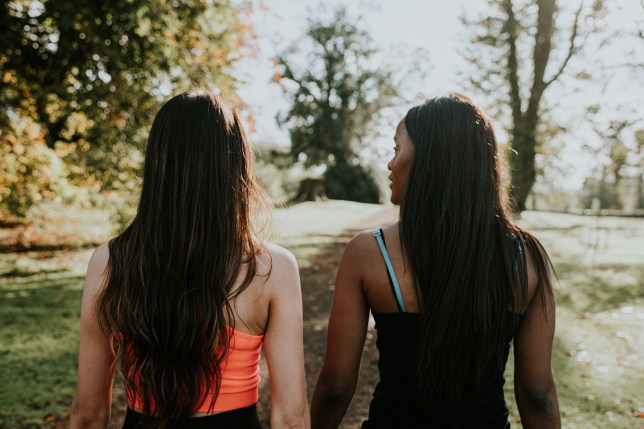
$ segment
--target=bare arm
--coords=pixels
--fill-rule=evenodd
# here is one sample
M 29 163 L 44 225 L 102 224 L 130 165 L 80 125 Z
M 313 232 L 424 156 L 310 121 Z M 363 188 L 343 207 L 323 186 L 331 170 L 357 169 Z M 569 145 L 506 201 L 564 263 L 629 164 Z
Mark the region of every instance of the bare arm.
M 106 428 L 110 419 L 112 392 L 112 384 L 114 373 L 114 357 L 108 339 L 100 329 L 96 311 L 96 300 L 104 285 L 104 273 L 108 258 L 108 250 L 106 244 L 97 249 L 91 257 L 84 284 L 81 308 L 80 345 L 79 351 L 78 378 L 75 396 L 71 407 L 70 424 L 70 429 L 85 428 Z
M 333 305 L 329 321 L 326 357 L 313 395 L 311 417 L 312 428 L 336 428 L 341 422 L 352 399 L 357 383 L 367 327 L 369 309 L 362 290 L 362 276 L 360 267 L 363 259 L 361 248 L 364 237 L 358 236 L 347 247 L 340 263 L 337 276 Z
M 269 316 L 264 345 L 270 380 L 271 397 L 270 414 L 271 426 L 277 428 L 309 428 L 309 419 L 304 370 L 302 304 L 301 288 L 297 264 L 292 255 L 283 249 L 274 246 L 271 251 L 273 268 L 269 278 L 271 294 Z
M 558 400 L 551 368 L 551 357 L 555 326 L 555 307 L 554 292 L 549 281 L 542 287 L 546 288 L 544 295 L 537 288 L 536 274 L 528 253 L 528 266 L 529 294 L 532 298 L 517 330 L 514 341 L 515 359 L 515 394 L 523 427 L 527 429 L 533 428 L 553 429 L 561 427 Z

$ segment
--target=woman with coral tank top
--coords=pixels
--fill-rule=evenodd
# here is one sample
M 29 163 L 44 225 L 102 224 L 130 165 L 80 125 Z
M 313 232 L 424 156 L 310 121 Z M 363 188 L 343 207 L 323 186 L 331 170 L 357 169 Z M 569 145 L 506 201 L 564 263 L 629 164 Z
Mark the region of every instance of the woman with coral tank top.
M 270 382 L 270 418 L 272 427 L 309 427 L 304 374 L 301 292 L 297 265 L 292 255 L 281 247 L 255 238 L 252 211 L 268 208 L 253 171 L 253 154 L 234 108 L 220 97 L 198 89 L 173 97 L 161 108 L 152 125 L 146 150 L 142 191 L 136 216 L 125 231 L 97 249 L 90 260 L 83 291 L 77 389 L 71 410 L 70 428 L 106 428 L 110 417 L 112 380 L 116 369 L 123 380 L 129 404 L 123 428 L 150 427 L 175 428 L 261 428 L 255 405 L 258 399 L 260 349 L 264 347 Z

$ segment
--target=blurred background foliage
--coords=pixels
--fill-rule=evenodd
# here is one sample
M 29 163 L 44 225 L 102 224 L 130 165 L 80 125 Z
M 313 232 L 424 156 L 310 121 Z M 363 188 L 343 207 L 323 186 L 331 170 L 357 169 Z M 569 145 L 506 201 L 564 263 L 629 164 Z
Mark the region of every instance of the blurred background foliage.
M 42 203 L 93 205 L 108 204 L 118 195 L 135 204 L 148 127 L 160 104 L 171 95 L 198 85 L 223 93 L 239 107 L 252 131 L 254 118 L 237 92 L 242 85 L 236 65 L 259 51 L 258 38 L 251 19 L 258 6 L 249 0 L 202 1 L 198 0 L 93 2 L 89 1 L 13 0 L 0 2 L 0 219 L 4 223 L 29 221 L 31 208 Z M 641 44 L 644 32 L 641 25 L 614 33 L 605 29 L 606 17 L 620 6 L 601 0 L 571 4 L 553 0 L 488 0 L 486 10 L 461 17 L 465 34 L 462 54 L 470 67 L 460 71 L 465 92 L 487 103 L 484 108 L 495 118 L 508 142 L 510 190 L 518 212 L 527 208 L 570 211 L 594 208 L 633 211 L 644 210 L 643 125 L 637 109 L 627 105 L 615 108 L 597 103 L 585 106 L 584 124 L 591 124 L 598 144 L 585 145 L 597 162 L 579 193 L 574 194 L 558 185 L 571 163 L 561 162 L 568 137 L 577 124 L 554 113 L 553 107 L 562 101 L 562 88 L 581 82 L 608 85 L 616 64 L 585 67 L 592 49 L 612 46 L 617 39 Z M 275 115 L 279 126 L 289 131 L 290 147 L 261 139 L 256 145 L 259 176 L 275 203 L 286 203 L 299 196 L 382 203 L 382 173 L 384 155 L 374 155 L 373 142 L 400 117 L 399 106 L 418 102 L 410 92 L 434 66 L 426 51 L 396 52 L 394 63 L 367 31 L 363 16 L 350 13 L 348 7 L 321 5 L 311 11 L 302 37 L 285 50 L 276 49 L 272 80 L 288 101 L 289 107 Z M 130 219 L 133 209 L 115 206 L 114 220 L 120 225 Z M 620 67 L 642 72 L 643 63 L 627 59 Z
M 12 215 L 24 217 L 31 206 L 45 198 L 75 195 L 69 187 L 79 186 L 96 191 L 133 190 L 136 185 L 149 125 L 161 102 L 169 95 L 197 86 L 204 86 L 224 93 L 238 105 L 242 104 L 235 92 L 237 81 L 232 72 L 238 59 L 252 53 L 255 35 L 249 22 L 250 2 L 181 0 L 152 2 L 136 0 L 131 1 L 97 2 L 85 0 L 71 2 L 17 0 L 0 3 L 0 37 L 3 47 L 0 53 L 0 137 L 2 141 L 0 187 L 2 191 L 0 205 Z
M 371 203 L 380 203 L 380 190 L 369 167 L 359 155 L 369 140 L 377 136 L 377 125 L 386 113 L 388 107 L 400 100 L 397 78 L 391 66 L 378 60 L 378 51 L 370 34 L 364 30 L 361 16 L 351 16 L 344 7 L 330 8 L 321 5 L 309 20 L 305 37 L 277 56 L 277 71 L 273 80 L 280 85 L 290 102 L 290 109 L 282 115 L 277 116 L 278 122 L 289 130 L 291 145 L 290 153 L 294 162 L 301 162 L 304 167 L 320 166 L 325 197 Z M 298 195 L 316 194 L 304 186 L 318 186 L 316 181 L 303 182 Z

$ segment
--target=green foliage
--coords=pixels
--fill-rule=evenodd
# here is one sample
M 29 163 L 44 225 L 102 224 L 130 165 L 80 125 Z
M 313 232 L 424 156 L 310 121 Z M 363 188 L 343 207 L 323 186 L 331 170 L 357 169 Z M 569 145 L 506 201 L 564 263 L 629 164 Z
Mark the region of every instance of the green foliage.
M 163 99 L 170 94 L 198 85 L 215 88 L 233 96 L 236 83 L 230 72 L 236 61 L 248 53 L 254 36 L 246 18 L 250 7 L 250 2 L 181 0 L 170 2 L 149 2 L 141 0 L 100 2 L 85 0 L 70 2 L 16 0 L 0 4 L 0 38 L 4 42 L 0 54 L 0 131 L 12 135 L 13 123 L 30 117 L 39 128 L 46 146 L 57 151 L 69 166 L 69 180 L 75 183 L 95 182 L 105 189 L 132 189 L 134 178 L 140 166 L 148 128 Z
M 323 8 L 310 20 L 305 40 L 300 42 L 278 58 L 280 70 L 276 79 L 291 100 L 291 107 L 287 114 L 279 118 L 279 122 L 289 128 L 291 139 L 291 154 L 295 160 L 303 160 L 305 166 L 342 164 L 352 162 L 365 141 L 372 133 L 372 126 L 377 123 L 381 110 L 398 97 L 391 70 L 376 62 L 377 51 L 369 34 L 360 27 L 360 22 L 353 23 L 344 8 L 340 7 L 327 19 L 323 18 L 326 12 Z M 294 55 L 303 51 L 306 42 L 310 44 L 305 62 L 298 64 Z
M 43 141 L 38 141 L 38 133 L 31 124 L 10 134 L 2 132 L 0 148 L 0 207 L 19 218 L 24 218 L 31 206 L 47 198 L 53 198 L 60 193 L 65 183 L 65 167 L 54 151 L 48 148 Z
M 111 213 L 110 221 L 113 226 L 113 231 L 114 235 L 118 235 L 125 231 L 125 230 L 132 222 L 136 216 L 140 194 L 137 192 L 130 195 L 114 207 Z
M 326 192 L 327 198 L 361 202 L 368 203 L 380 203 L 380 191 L 371 171 L 361 165 L 337 164 L 328 168 L 324 175 L 324 185 Z

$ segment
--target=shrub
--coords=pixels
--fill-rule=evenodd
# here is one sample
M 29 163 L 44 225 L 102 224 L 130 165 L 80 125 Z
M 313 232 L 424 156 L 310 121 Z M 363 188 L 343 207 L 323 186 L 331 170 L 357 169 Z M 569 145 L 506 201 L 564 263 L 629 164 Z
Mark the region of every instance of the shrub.
M 30 208 L 45 199 L 54 199 L 58 198 L 66 185 L 66 168 L 54 151 L 46 146 L 42 140 L 41 133 L 31 127 L 26 127 L 16 133 L 3 129 L 0 143 L 0 207 L 18 218 L 25 218 Z
M 353 201 L 367 203 L 380 203 L 380 190 L 376 182 L 370 169 L 358 164 L 357 165 L 343 164 L 337 164 L 328 168 L 324 175 L 324 184 L 327 197 L 331 199 L 336 199 Z

